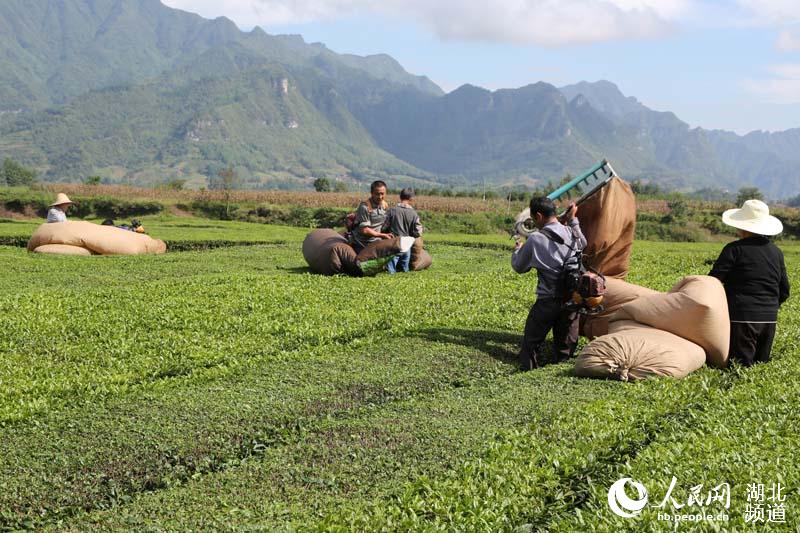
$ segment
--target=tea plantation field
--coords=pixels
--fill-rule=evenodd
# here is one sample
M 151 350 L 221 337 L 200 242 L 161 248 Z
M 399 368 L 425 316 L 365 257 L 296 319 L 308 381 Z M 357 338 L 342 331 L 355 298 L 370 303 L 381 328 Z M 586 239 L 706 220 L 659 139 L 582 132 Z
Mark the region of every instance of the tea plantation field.
M 572 531 L 750 530 L 748 484 L 762 484 L 767 489 L 757 530 L 800 530 L 800 467 L 797 463 L 800 419 L 800 315 L 796 296 L 783 306 L 771 364 L 727 371 L 705 368 L 680 381 L 661 379 L 629 384 L 575 378 L 570 361 L 521 374 L 516 368 L 516 352 L 535 287 L 535 275 L 516 276 L 509 267 L 511 241 L 501 236 L 431 235 L 428 240 L 435 266 L 427 272 L 359 279 L 309 274 L 300 252 L 304 229 L 194 219 L 144 218 L 149 234 L 169 241 L 173 252 L 155 257 L 41 257 L 11 244 L 29 234 L 37 223 L 4 222 L 0 226 L 0 290 L 0 529 L 75 530 L 371 530 Z M 630 281 L 664 291 L 684 275 L 707 273 L 722 244 L 636 243 Z M 657 509 L 675 477 L 672 501 L 686 505 L 693 490 L 704 495 L 724 482 L 730 485 L 730 505 L 703 502 L 708 514 L 727 510 L 728 521 L 675 524 L 660 519 L 659 513 L 676 509 L 671 501 Z M 623 476 L 640 481 L 649 491 L 650 503 L 637 518 L 618 518 L 608 507 L 608 487 Z M 800 245 L 782 245 L 793 287 L 800 286 Z M 785 520 L 771 512 L 770 488 L 781 483 Z M 697 503 L 674 512 L 698 512 Z

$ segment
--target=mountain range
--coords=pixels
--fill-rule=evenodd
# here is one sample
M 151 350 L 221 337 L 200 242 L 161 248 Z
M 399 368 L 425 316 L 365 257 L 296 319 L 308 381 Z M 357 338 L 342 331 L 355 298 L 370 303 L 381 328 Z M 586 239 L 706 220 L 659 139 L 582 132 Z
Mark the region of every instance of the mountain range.
M 773 199 L 800 194 L 800 128 L 776 133 L 755 132 L 742 136 L 730 132 L 691 128 L 672 113 L 651 110 L 607 81 L 558 87 L 542 82 L 519 88 L 491 91 L 467 84 L 447 94 L 426 77 L 412 75 L 388 55 L 360 56 L 337 54 L 318 43 L 308 44 L 299 36 L 272 36 L 258 28 L 246 33 L 225 17 L 212 20 L 164 6 L 159 0 L 4 0 L 0 5 L 0 157 L 10 157 L 37 170 L 44 180 L 75 181 L 97 174 L 107 181 L 146 185 L 184 178 L 196 186 L 207 186 L 221 168 L 233 166 L 245 187 L 308 188 L 315 177 L 337 178 L 356 185 L 380 177 L 401 185 L 473 187 L 477 184 L 531 186 L 573 175 L 606 156 L 622 176 L 682 189 L 758 187 Z

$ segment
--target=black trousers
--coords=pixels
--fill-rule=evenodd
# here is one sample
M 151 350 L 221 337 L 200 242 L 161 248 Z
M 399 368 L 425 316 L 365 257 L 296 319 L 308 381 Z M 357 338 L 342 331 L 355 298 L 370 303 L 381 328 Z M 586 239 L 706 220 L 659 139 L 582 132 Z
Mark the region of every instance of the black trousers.
M 770 354 L 776 330 L 776 323 L 762 323 L 732 322 L 730 337 L 730 360 L 735 361 L 744 366 L 750 366 L 757 362 L 766 362 L 770 360 Z
M 550 330 L 553 329 L 553 361 L 557 362 L 572 357 L 578 341 L 579 331 L 578 313 L 574 310 L 568 311 L 563 308 L 563 300 L 559 298 L 538 298 L 529 312 L 525 326 L 523 339 L 519 355 L 519 362 L 522 370 L 528 370 L 538 367 L 541 362 L 541 346 Z

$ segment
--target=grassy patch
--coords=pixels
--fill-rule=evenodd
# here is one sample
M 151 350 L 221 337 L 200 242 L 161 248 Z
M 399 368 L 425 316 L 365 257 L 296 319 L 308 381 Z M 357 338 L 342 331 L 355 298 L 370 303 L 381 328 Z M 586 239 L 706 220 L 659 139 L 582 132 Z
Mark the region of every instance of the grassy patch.
M 787 516 L 800 479 L 793 458 L 800 319 L 792 299 L 782 311 L 774 363 L 735 373 L 704 369 L 681 381 L 653 380 L 635 385 L 576 379 L 566 363 L 523 374 L 514 369 L 515 352 L 534 291 L 535 275 L 513 275 L 508 265 L 510 243 L 502 236 L 431 235 L 427 240 L 435 262 L 429 272 L 361 279 L 308 274 L 300 252 L 304 229 L 174 218 L 159 215 L 144 222 L 182 242 L 265 240 L 266 244 L 138 257 L 40 257 L 12 247 L 0 247 L 0 482 L 0 526 L 7 528 L 203 529 L 454 530 L 566 530 L 659 529 L 651 511 L 630 522 L 612 516 L 605 501 L 609 484 L 625 475 L 643 481 L 654 495 L 663 495 L 673 474 L 680 479 L 684 496 L 691 483 L 731 482 L 735 491 L 731 514 L 743 514 L 742 485 L 783 481 L 791 490 Z M 705 273 L 723 245 L 636 243 L 630 281 L 665 291 L 683 275 Z M 784 246 L 791 279 L 797 281 L 800 247 Z

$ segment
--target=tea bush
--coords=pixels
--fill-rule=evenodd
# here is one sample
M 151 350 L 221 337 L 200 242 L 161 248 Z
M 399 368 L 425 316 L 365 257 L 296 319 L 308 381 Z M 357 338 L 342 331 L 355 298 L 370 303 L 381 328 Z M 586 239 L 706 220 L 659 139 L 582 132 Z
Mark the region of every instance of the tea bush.
M 728 372 L 705 368 L 680 381 L 660 379 L 628 384 L 575 378 L 568 362 L 521 374 L 516 369 L 516 351 L 527 311 L 534 298 L 535 274 L 515 275 L 508 266 L 511 241 L 505 236 L 431 235 L 426 238 L 435 263 L 428 272 L 370 278 L 323 277 L 308 273 L 299 250 L 306 229 L 153 215 L 144 221 L 152 235 L 185 246 L 186 251 L 143 257 L 42 257 L 13 246 L 0 249 L 0 528 L 66 530 L 410 530 L 591 531 L 672 529 L 650 508 L 634 519 L 616 518 L 606 504 L 609 485 L 624 476 L 644 482 L 654 500 L 664 495 L 673 475 L 680 481 L 675 496 L 685 500 L 690 487 L 728 482 L 733 490 L 727 530 L 743 530 L 746 484 L 780 482 L 787 488 L 786 527 L 797 523 L 796 408 L 800 378 L 798 305 L 791 298 L 782 310 L 772 363 Z M 683 275 L 706 273 L 723 244 L 636 242 L 629 281 L 665 291 Z M 800 247 L 784 245 L 791 281 L 797 282 Z M 0 223 L 0 236 L 14 236 L 36 227 L 36 222 Z

